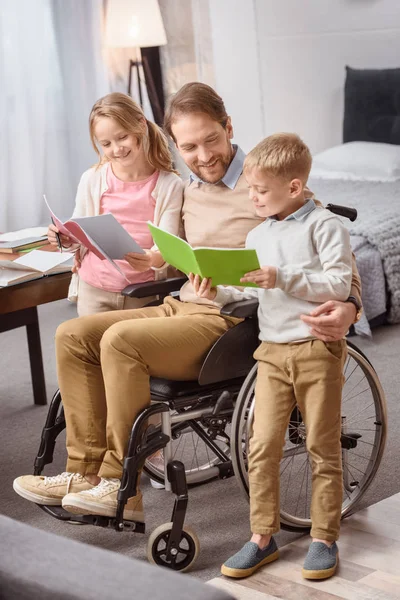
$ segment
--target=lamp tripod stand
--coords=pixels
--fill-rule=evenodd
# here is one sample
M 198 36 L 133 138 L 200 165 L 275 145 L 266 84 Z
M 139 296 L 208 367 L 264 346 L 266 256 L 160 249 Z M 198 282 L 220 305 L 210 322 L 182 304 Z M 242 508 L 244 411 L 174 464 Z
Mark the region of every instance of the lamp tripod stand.
M 140 73 L 140 68 L 143 63 L 139 60 L 130 60 L 129 71 L 128 84 L 127 95 L 132 96 L 131 92 L 132 80 L 132 68 L 136 68 L 139 102 L 142 109 L 143 107 L 143 97 L 141 80 Z

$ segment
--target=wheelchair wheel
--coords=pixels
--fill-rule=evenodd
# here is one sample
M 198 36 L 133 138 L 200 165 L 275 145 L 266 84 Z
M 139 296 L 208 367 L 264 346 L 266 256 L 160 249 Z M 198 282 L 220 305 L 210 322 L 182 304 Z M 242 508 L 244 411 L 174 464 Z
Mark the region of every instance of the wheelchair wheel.
M 148 541 L 147 552 L 148 559 L 151 563 L 169 568 L 173 570 L 182 572 L 186 571 L 193 565 L 197 558 L 200 550 L 200 544 L 197 535 L 190 529 L 186 527 L 182 530 L 181 539 L 176 553 L 171 560 L 167 560 L 167 547 L 172 526 L 172 523 L 165 523 L 154 530 L 150 536 Z
M 342 431 L 341 438 L 344 488 L 342 510 L 342 517 L 348 516 L 353 512 L 373 480 L 379 466 L 384 449 L 387 432 L 387 414 L 385 397 L 377 375 L 371 364 L 362 352 L 348 341 L 348 356 L 344 368 L 344 376 L 345 380 L 342 399 Z M 311 496 L 311 467 L 306 448 L 306 434 L 300 411 L 296 408 L 292 413 L 285 438 L 284 450 L 280 471 L 281 524 L 284 529 L 295 531 L 302 531 L 311 528 L 310 512 Z M 247 469 L 247 459 L 254 415 L 254 397 L 257 369 L 256 364 L 244 383 L 236 404 L 232 422 L 232 458 L 234 471 L 241 487 L 248 498 L 249 492 Z
M 213 432 L 206 420 L 187 421 L 182 423 L 177 423 L 172 426 L 172 449 L 173 459 L 181 461 L 185 466 L 187 485 L 196 485 L 201 484 L 221 476 L 221 465 L 225 464 L 229 466 L 230 471 L 229 475 L 233 474 L 231 469 L 230 432 L 232 414 L 221 418 L 221 423 L 217 426 L 219 430 Z M 155 458 L 151 457 L 145 461 L 144 470 L 148 476 L 158 482 L 164 484 L 164 457 L 159 455 Z

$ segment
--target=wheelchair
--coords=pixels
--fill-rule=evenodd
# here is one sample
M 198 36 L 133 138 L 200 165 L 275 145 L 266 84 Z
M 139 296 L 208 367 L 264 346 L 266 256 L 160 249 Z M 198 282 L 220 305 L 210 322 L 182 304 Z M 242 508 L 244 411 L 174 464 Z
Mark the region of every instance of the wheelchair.
M 151 405 L 139 413 L 133 425 L 125 459 L 115 518 L 92 515 L 73 515 L 60 507 L 39 506 L 56 519 L 113 528 L 117 531 L 145 532 L 145 524 L 123 520 L 123 510 L 128 498 L 135 495 L 139 474 L 142 469 L 153 479 L 165 485 L 176 496 L 170 523 L 160 525 L 149 537 L 147 555 L 150 562 L 179 571 L 186 571 L 194 564 L 199 552 L 199 542 L 195 533 L 184 525 L 188 496 L 188 486 L 199 485 L 216 478 L 223 479 L 235 476 L 245 496 L 249 497 L 247 459 L 254 415 L 254 394 L 257 372 L 253 354 L 258 345 L 257 300 L 250 300 L 226 305 L 220 314 L 242 318 L 240 323 L 227 331 L 218 339 L 205 358 L 197 381 L 172 381 L 151 377 Z M 381 461 L 387 434 L 387 417 L 385 396 L 374 368 L 364 353 L 348 340 L 348 355 L 344 368 L 341 440 L 344 484 L 342 518 L 352 514 L 372 482 Z M 281 526 L 288 531 L 307 532 L 311 526 L 310 514 L 312 473 L 306 446 L 306 431 L 299 408 L 294 408 L 286 433 L 280 472 Z M 42 434 L 40 446 L 35 462 L 34 474 L 39 476 L 46 464 L 51 463 L 57 436 L 66 426 L 59 390 L 53 397 Z M 180 287 L 186 281 L 186 277 L 131 285 L 123 291 L 124 295 L 139 298 L 158 295 L 160 303 L 169 294 L 178 297 Z M 332 212 L 355 219 L 353 209 L 328 205 Z M 158 450 L 163 450 L 165 468 L 153 464 L 149 458 Z M 148 418 L 160 414 L 160 426 L 148 425 Z

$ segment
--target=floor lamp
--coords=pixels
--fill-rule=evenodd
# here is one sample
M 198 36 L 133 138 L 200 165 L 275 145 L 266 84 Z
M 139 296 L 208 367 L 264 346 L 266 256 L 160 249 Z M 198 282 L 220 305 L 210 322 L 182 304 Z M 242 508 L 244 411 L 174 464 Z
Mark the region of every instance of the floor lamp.
M 136 70 L 139 100 L 140 104 L 143 108 L 143 95 L 140 71 L 142 66 L 140 48 L 167 45 L 167 40 L 161 14 L 157 0 L 108 0 L 106 13 L 105 42 L 107 46 L 118 48 L 128 48 L 135 51 L 135 59 L 130 59 L 127 92 L 131 96 L 132 82 L 132 69 Z

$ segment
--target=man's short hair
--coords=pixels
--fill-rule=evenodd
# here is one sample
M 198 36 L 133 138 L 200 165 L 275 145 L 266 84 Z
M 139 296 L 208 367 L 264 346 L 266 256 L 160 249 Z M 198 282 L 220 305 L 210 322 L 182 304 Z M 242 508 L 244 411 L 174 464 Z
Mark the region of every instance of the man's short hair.
M 276 177 L 279 177 L 289 181 L 293 179 L 299 179 L 306 183 L 310 172 L 312 161 L 312 157 L 309 149 L 297 134 L 289 133 L 277 133 L 266 138 L 259 143 L 246 157 L 244 164 L 244 170 L 250 170 L 256 167 L 266 174 Z
M 228 117 L 224 103 L 221 97 L 216 93 L 214 89 L 207 85 L 199 82 L 192 82 L 185 85 L 169 99 L 166 110 L 164 120 L 164 128 L 168 135 L 175 141 L 172 131 L 172 125 L 179 116 L 195 113 L 202 113 L 207 114 L 210 118 L 220 123 L 224 129 L 227 125 Z

